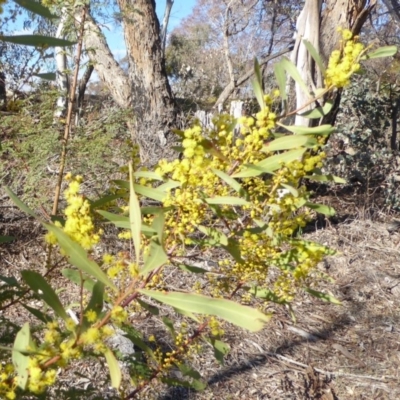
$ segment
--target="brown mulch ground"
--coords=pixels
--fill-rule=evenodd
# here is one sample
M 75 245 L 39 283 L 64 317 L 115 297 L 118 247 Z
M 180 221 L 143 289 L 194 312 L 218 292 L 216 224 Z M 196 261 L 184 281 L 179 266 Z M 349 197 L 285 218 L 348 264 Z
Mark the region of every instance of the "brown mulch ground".
M 298 321 L 293 321 L 285 308 L 276 308 L 274 317 L 263 331 L 253 334 L 231 327 L 227 332 L 224 340 L 230 344 L 231 350 L 223 368 L 210 357 L 211 350 L 207 349 L 194 361 L 194 365 L 202 374 L 209 384 L 205 391 L 198 393 L 182 388 L 166 388 L 155 387 L 144 392 L 141 398 L 162 400 L 185 399 L 192 400 L 231 399 L 321 399 L 325 400 L 376 399 L 400 399 L 400 234 L 389 234 L 384 223 L 358 217 L 308 233 L 307 238 L 326 244 L 338 250 L 338 254 L 328 259 L 321 267 L 334 281 L 325 285 L 342 303 L 340 307 L 306 296 L 297 299 L 293 306 Z M 34 266 L 43 273 L 44 248 L 41 239 L 41 228 L 13 209 L 0 208 L 0 233 L 17 236 L 17 240 L 11 245 L 0 245 L 0 275 L 14 276 L 19 270 Z M 90 361 L 80 362 L 80 375 L 76 375 L 72 370 L 65 371 L 60 378 L 65 386 L 71 385 L 85 393 L 84 398 L 110 398 L 104 386 L 107 374 L 103 366 Z M 20 324 L 26 320 L 26 314 L 17 307 L 13 312 L 13 323 Z M 63 290 L 60 295 L 67 303 L 73 301 L 70 290 Z M 48 398 L 70 398 L 55 393 Z

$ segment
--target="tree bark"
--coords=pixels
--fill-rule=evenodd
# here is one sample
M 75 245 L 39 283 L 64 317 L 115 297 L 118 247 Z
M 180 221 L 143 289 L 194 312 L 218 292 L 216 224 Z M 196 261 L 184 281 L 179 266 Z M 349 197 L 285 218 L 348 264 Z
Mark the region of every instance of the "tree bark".
M 175 119 L 175 104 L 167 77 L 161 39 L 159 22 L 155 10 L 155 0 L 118 0 L 119 5 L 123 16 L 125 40 L 129 62 L 129 77 L 133 109 L 135 117 L 134 122 L 136 130 L 136 138 L 141 148 L 142 159 L 146 157 L 150 160 L 162 155 L 163 151 L 160 149 L 167 144 L 167 136 Z

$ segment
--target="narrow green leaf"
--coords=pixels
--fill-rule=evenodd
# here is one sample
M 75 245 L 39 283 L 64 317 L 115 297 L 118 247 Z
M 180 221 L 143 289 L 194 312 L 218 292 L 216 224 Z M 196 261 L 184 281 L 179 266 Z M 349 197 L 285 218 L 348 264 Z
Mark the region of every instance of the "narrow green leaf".
M 217 196 L 213 198 L 207 198 L 203 200 L 208 204 L 227 205 L 236 205 L 238 206 L 247 205 L 251 204 L 249 202 L 241 198 L 234 197 L 230 196 Z
M 286 126 L 280 123 L 277 124 L 279 125 L 291 132 L 302 135 L 325 135 L 327 136 L 333 133 L 335 129 L 333 126 L 327 124 L 314 127 L 294 126 Z
M 1 275 L 0 276 L 0 280 L 4 282 L 9 286 L 16 287 L 20 288 L 21 286 L 17 280 L 14 276 L 8 277 Z
M 239 243 L 235 240 L 231 238 L 229 238 L 227 246 L 222 246 L 234 259 L 234 260 L 240 264 L 241 264 L 245 261 L 241 258 L 241 252 Z
M 378 58 L 394 56 L 397 52 L 397 47 L 395 46 L 383 46 L 369 53 L 368 53 L 361 57 L 361 60 L 371 59 Z
M 331 110 L 333 105 L 333 101 L 328 99 L 322 107 L 318 107 L 298 114 L 299 115 L 306 118 L 313 119 L 318 119 L 323 117 L 328 114 Z
M 243 189 L 239 182 L 238 182 L 233 178 L 229 175 L 222 171 L 216 169 L 212 169 L 213 173 L 223 180 L 226 183 L 237 192 L 240 194 L 243 192 Z
M 324 74 L 325 76 L 325 67 L 323 62 L 320 56 L 315 48 L 312 44 L 312 43 L 305 39 L 303 39 L 303 42 L 308 51 L 313 59 L 314 59 L 320 70 L 323 76 Z
M 178 187 L 181 187 L 182 185 L 180 182 L 171 180 L 168 180 L 168 181 L 157 187 L 157 190 L 164 192 L 164 193 L 168 191 L 169 190 L 174 189 Z
M 146 197 L 157 201 L 162 202 L 166 196 L 166 195 L 163 191 L 156 188 L 147 187 L 136 184 L 134 184 L 134 191 L 138 194 L 142 195 Z
M 305 94 L 311 97 L 309 93 L 308 88 L 301 76 L 296 66 L 291 60 L 286 57 L 283 57 L 280 61 L 279 63 L 303 90 Z
M 167 317 L 164 316 L 162 319 L 163 322 L 166 327 L 170 333 L 173 339 L 175 340 L 176 334 L 175 329 L 173 323 L 173 321 Z
M 56 15 L 52 14 L 48 8 L 44 6 L 40 3 L 32 0 L 14 0 L 15 4 L 16 3 L 27 10 L 33 13 L 48 19 L 54 19 L 58 18 Z
M 142 207 L 141 209 L 142 215 L 157 215 L 161 213 L 164 214 L 169 211 L 173 209 L 173 207 L 157 207 L 149 206 L 147 207 Z
M 159 309 L 155 306 L 149 304 L 140 299 L 136 299 L 136 300 L 140 305 L 142 307 L 150 313 L 155 316 L 159 315 Z
M 41 311 L 37 309 L 31 307 L 25 304 L 21 303 L 22 306 L 37 318 L 44 323 L 48 323 L 48 322 L 52 321 L 52 319 L 49 315 L 45 314 Z
M 40 78 L 41 79 L 49 81 L 55 81 L 56 79 L 56 73 L 34 73 L 33 75 Z M 38 4 L 40 3 L 35 3 Z
M 252 78 L 251 84 L 252 82 L 253 91 L 257 100 L 261 110 L 265 109 L 264 93 L 262 87 L 262 78 L 259 64 L 257 58 L 255 58 L 254 61 L 254 68 L 255 76 L 253 80 Z
M 200 231 L 206 235 L 211 237 L 215 242 L 216 243 L 224 246 L 228 246 L 228 239 L 226 235 L 222 232 L 217 230 L 217 229 L 200 225 L 197 227 Z
M 199 372 L 190 366 L 189 366 L 185 364 L 181 363 L 177 365 L 180 371 L 181 371 L 183 376 L 187 376 L 194 379 L 201 379 L 201 376 Z
M 9 196 L 12 200 L 21 210 L 30 215 L 36 219 L 39 219 L 33 211 L 18 198 L 16 194 L 14 194 L 12 190 L 7 187 L 4 187 L 4 189 Z
M 305 147 L 311 147 L 317 144 L 316 140 L 312 138 L 306 136 L 296 135 L 289 135 L 274 140 L 264 145 L 262 151 L 265 152 L 270 152 L 293 149 L 304 146 Z
M 140 270 L 140 275 L 146 275 L 157 268 L 162 266 L 168 262 L 168 257 L 164 250 L 162 245 L 158 241 L 152 240 L 151 241 L 148 255 L 146 256 L 144 261 L 144 265 L 141 271 Z
M 139 265 L 140 259 L 141 235 L 141 231 L 142 219 L 140 205 L 138 198 L 135 192 L 135 188 L 133 176 L 133 170 L 132 163 L 129 163 L 130 189 L 129 213 L 130 227 L 133 241 L 134 245 L 136 260 L 136 264 Z
M 118 362 L 114 355 L 114 354 L 108 347 L 104 353 L 110 373 L 112 387 L 116 389 L 119 389 L 122 379 L 122 375 L 120 367 Z
M 12 236 L 0 236 L 0 244 L 4 243 L 8 243 L 13 241 L 16 238 Z
M 219 340 L 210 337 L 209 341 L 213 347 L 214 351 L 214 355 L 216 359 L 222 367 L 224 364 L 224 357 L 228 354 L 230 350 L 230 346 L 227 344 Z
M 290 185 L 282 183 L 281 186 L 283 187 L 291 194 L 295 197 L 297 198 L 299 194 L 297 189 Z
M 283 153 L 274 155 L 263 160 L 252 166 L 248 166 L 248 168 L 244 170 L 233 175 L 236 178 L 240 178 L 256 176 L 260 175 L 264 173 L 272 173 L 281 168 L 285 164 L 289 163 L 295 160 L 301 160 L 303 155 L 306 150 L 305 148 L 296 149 L 287 151 Z
M 93 210 L 103 206 L 117 199 L 120 199 L 121 197 L 125 197 L 120 194 L 114 194 L 112 195 L 106 195 L 102 197 L 97 200 L 90 202 L 91 208 Z
M 78 268 L 82 271 L 87 273 L 91 276 L 102 282 L 107 286 L 111 288 L 115 291 L 118 291 L 117 287 L 113 284 L 107 276 L 101 269 L 97 263 L 89 259 L 87 253 L 79 244 L 75 242 L 59 228 L 53 225 L 45 223 L 44 226 L 55 235 L 60 246 L 68 257 L 70 263 Z
M 66 47 L 75 45 L 77 43 L 68 40 L 51 37 L 40 35 L 26 35 L 6 36 L 0 35 L 0 40 L 3 41 L 12 43 L 22 45 L 37 47 L 43 48 L 54 47 Z
M 78 285 L 82 284 L 81 283 L 81 276 L 78 270 L 76 270 L 68 268 L 65 268 L 61 270 L 62 275 L 71 281 Z M 92 292 L 95 284 L 95 281 L 91 279 L 86 276 L 84 276 L 84 285 L 83 283 L 84 288 Z
M 201 274 L 209 272 L 205 269 L 199 267 L 186 265 L 184 264 L 178 264 L 178 267 L 184 271 L 191 273 L 201 273 Z
M 313 296 L 327 302 L 338 305 L 342 305 L 342 303 L 332 295 L 317 291 L 310 288 L 305 288 L 304 290 Z
M 347 181 L 344 179 L 343 178 L 328 174 L 329 175 L 319 175 L 316 174 L 312 175 L 307 175 L 303 177 L 305 178 L 320 182 L 333 182 L 343 184 L 345 184 Z
M 144 178 L 154 180 L 163 181 L 163 177 L 156 173 L 157 172 L 149 171 L 137 171 L 133 173 L 133 176 L 136 178 Z
M 88 310 L 92 310 L 95 311 L 97 315 L 99 315 L 103 309 L 104 295 L 105 286 L 102 282 L 98 281 L 93 287 L 92 294 L 91 298 L 87 306 L 84 311 L 85 314 Z
M 30 330 L 29 323 L 25 323 L 16 336 L 13 347 L 12 356 L 12 361 L 15 368 L 17 372 L 17 384 L 20 389 L 25 390 L 28 380 L 29 374 L 28 370 L 29 366 L 29 357 L 20 352 L 26 350 L 31 350 L 29 347 L 32 340 L 30 334 Z
M 212 298 L 192 293 L 166 292 L 159 292 L 150 290 L 140 289 L 141 293 L 165 304 L 191 312 L 208 315 L 214 315 L 243 328 L 253 331 L 261 330 L 266 322 L 270 321 L 270 316 L 263 313 L 258 310 L 245 306 L 229 300 Z
M 287 99 L 286 86 L 286 76 L 284 68 L 281 66 L 279 62 L 274 65 L 274 71 L 278 85 L 280 93 L 281 99 L 284 101 L 288 100 Z
M 165 216 L 162 212 L 154 217 L 151 228 L 156 232 L 159 243 L 163 243 L 164 239 L 164 230 L 165 220 Z
M 321 204 L 318 204 L 307 202 L 303 205 L 305 206 L 314 210 L 316 210 L 315 211 L 328 216 L 334 216 L 336 213 L 334 209 L 332 207 Z
M 35 271 L 26 270 L 21 272 L 22 277 L 27 285 L 49 306 L 53 309 L 58 316 L 67 321 L 68 316 L 62 304 L 57 295 L 51 286 L 47 282 L 44 277 Z

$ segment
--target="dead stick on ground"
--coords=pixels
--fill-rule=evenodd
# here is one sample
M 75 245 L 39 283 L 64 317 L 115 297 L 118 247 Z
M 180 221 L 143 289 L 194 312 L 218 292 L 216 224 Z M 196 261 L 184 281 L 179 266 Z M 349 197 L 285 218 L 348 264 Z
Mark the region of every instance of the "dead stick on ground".
M 375 377 L 376 376 L 361 375 L 345 373 L 325 371 L 317 368 L 314 368 L 315 371 L 322 374 L 330 376 L 343 377 L 373 380 L 377 381 L 384 382 L 389 379 L 398 380 L 395 377 L 387 376 L 383 378 Z M 277 358 L 282 360 L 304 368 L 308 368 L 308 365 L 299 362 L 286 357 L 279 354 L 275 353 L 266 352 L 265 355 Z

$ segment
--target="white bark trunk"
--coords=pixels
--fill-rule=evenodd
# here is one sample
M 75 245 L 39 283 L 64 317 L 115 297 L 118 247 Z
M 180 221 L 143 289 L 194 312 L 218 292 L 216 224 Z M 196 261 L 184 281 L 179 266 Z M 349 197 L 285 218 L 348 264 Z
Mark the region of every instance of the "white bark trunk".
M 66 72 L 67 68 L 67 56 L 64 47 L 55 47 L 56 76 L 56 83 L 59 90 L 60 94 L 57 100 L 57 107 L 53 116 L 57 119 L 62 117 L 66 115 L 68 103 L 68 92 L 69 88 L 68 81 L 68 77 Z M 67 13 L 67 9 L 64 7 L 61 12 L 61 16 L 59 24 L 57 30 L 56 34 L 56 38 L 60 39 L 64 38 L 64 30 L 66 21 L 68 16 Z
M 303 42 L 303 39 L 307 39 L 315 48 L 319 53 L 319 39 L 320 35 L 319 31 L 322 0 L 306 0 L 304 7 L 298 18 L 296 26 L 296 42 L 291 57 L 292 62 L 296 65 L 302 78 L 309 88 L 310 91 L 314 91 L 315 87 L 321 85 L 322 81 L 322 77 L 320 71 L 314 68 L 314 63 Z M 301 88 L 296 82 L 295 86 L 296 98 L 296 109 L 299 109 L 309 102 L 310 98 Z M 296 114 L 295 124 L 301 126 L 308 126 L 311 120 L 300 116 Z M 312 105 L 302 110 L 303 112 L 312 107 Z
M 163 54 L 165 54 L 166 41 L 167 33 L 167 29 L 169 21 L 170 15 L 171 10 L 174 2 L 174 0 L 167 0 L 163 19 L 161 27 L 161 31 L 160 35 L 161 39 L 162 47 Z

